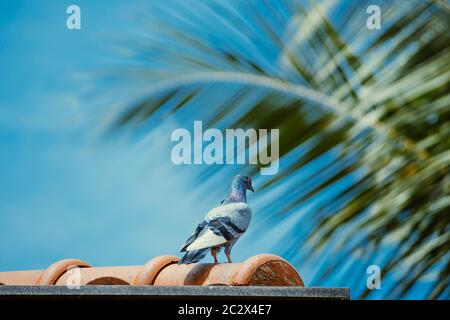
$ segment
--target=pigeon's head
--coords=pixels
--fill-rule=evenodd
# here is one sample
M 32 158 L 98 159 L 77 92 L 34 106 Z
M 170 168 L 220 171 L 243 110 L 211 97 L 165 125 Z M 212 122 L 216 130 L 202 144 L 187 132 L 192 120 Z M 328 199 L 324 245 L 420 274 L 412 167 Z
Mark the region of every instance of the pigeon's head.
M 252 185 L 252 181 L 250 177 L 248 176 L 242 175 L 237 175 L 234 179 L 233 181 L 233 185 L 235 185 L 247 190 L 254 192 L 253 186 Z

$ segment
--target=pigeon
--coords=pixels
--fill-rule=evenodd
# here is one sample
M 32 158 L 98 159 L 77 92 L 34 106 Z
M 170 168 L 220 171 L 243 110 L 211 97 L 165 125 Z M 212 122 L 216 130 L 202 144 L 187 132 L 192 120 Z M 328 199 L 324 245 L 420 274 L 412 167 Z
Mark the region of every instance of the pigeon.
M 214 259 L 214 263 L 218 264 L 217 254 L 223 247 L 229 263 L 232 263 L 231 254 L 231 249 L 238 239 L 244 234 L 248 227 L 251 219 L 251 209 L 246 202 L 246 190 L 254 191 L 250 177 L 243 175 L 238 175 L 233 178 L 230 192 L 227 198 L 222 201 L 220 205 L 209 211 L 203 221 L 199 223 L 194 232 L 187 240 L 180 251 L 185 252 L 184 256 L 180 259 L 179 264 L 187 264 L 197 262 L 204 258 L 209 250 Z

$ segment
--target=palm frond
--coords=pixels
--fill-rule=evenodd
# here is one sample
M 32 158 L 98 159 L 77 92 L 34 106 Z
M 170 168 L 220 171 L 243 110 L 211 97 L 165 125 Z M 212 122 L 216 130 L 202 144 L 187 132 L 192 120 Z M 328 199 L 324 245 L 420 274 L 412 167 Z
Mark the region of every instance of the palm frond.
M 450 156 L 450 38 L 448 31 L 449 12 L 441 6 L 425 1 L 379 1 L 383 14 L 383 29 L 370 33 L 365 27 L 365 3 L 344 1 L 302 2 L 301 1 L 196 2 L 195 11 L 182 1 L 172 3 L 172 7 L 161 6 L 160 18 L 154 17 L 158 27 L 147 40 L 139 42 L 134 57 L 142 64 L 127 71 L 137 79 L 149 79 L 152 83 L 141 101 L 125 106 L 112 125 L 114 130 L 128 126 L 136 127 L 148 120 L 178 113 L 206 103 L 213 112 L 202 109 L 196 110 L 209 126 L 280 128 L 280 156 L 284 166 L 278 176 L 261 178 L 262 191 L 275 192 L 288 183 L 292 192 L 277 203 L 278 212 L 268 203 L 264 212 L 270 225 L 301 213 L 299 220 L 287 234 L 290 241 L 285 250 L 288 255 L 299 257 L 325 251 L 338 235 L 336 257 L 326 270 L 318 270 L 318 276 L 329 275 L 340 267 L 347 257 L 363 248 L 365 256 L 379 253 L 387 246 L 393 247 L 395 253 L 387 256 L 382 267 L 385 272 L 400 273 L 401 280 L 390 297 L 404 297 L 420 278 L 437 268 L 438 277 L 429 293 L 429 297 L 448 297 L 449 266 Z M 333 13 L 342 11 L 343 25 L 333 19 Z M 209 175 L 221 168 L 207 168 Z M 308 232 L 298 229 L 306 223 Z M 250 169 L 255 173 L 259 168 L 255 166 Z

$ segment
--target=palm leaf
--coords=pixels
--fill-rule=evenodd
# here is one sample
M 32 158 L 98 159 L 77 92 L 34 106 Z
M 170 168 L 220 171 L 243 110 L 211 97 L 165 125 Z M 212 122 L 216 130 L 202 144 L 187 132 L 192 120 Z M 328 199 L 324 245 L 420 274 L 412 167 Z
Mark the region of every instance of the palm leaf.
M 365 257 L 381 255 L 386 246 L 394 247 L 394 253 L 384 259 L 383 272 L 399 273 L 401 280 L 389 297 L 404 297 L 425 274 L 437 269 L 437 276 L 428 297 L 448 298 L 449 267 L 450 155 L 449 123 L 450 117 L 450 44 L 448 30 L 449 12 L 446 7 L 423 1 L 381 1 L 384 29 L 370 33 L 365 27 L 365 2 L 339 1 L 306 2 L 272 0 L 239 2 L 197 1 L 194 9 L 181 0 L 159 8 L 160 15 L 152 18 L 157 27 L 147 39 L 136 41 L 133 58 L 140 63 L 139 67 L 124 70 L 134 79 L 151 81 L 145 97 L 124 107 L 111 125 L 112 130 L 137 127 L 145 122 L 188 111 L 197 106 L 208 104 L 210 109 L 201 109 L 201 117 L 209 127 L 280 128 L 280 161 L 285 164 L 277 176 L 259 178 L 262 192 L 278 193 L 287 184 L 293 191 L 275 205 L 266 204 L 267 227 L 297 214 L 299 218 L 285 238 L 292 239 L 284 247 L 287 255 L 294 258 L 308 257 L 328 250 L 333 242 L 337 245 L 336 256 L 326 270 L 317 270 L 318 278 L 338 272 L 349 256 L 362 249 Z M 340 24 L 331 18 L 333 11 L 345 9 Z M 206 175 L 211 175 L 221 168 L 204 168 Z M 256 173 L 259 167 L 252 167 L 249 171 Z

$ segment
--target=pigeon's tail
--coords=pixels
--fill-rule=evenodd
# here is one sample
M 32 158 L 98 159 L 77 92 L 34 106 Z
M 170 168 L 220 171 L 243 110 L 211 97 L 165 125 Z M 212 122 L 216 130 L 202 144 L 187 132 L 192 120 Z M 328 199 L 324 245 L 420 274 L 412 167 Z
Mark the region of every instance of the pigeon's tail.
M 204 258 L 210 248 L 205 248 L 201 249 L 187 252 L 185 254 L 180 260 L 178 263 L 179 264 L 184 264 L 195 263 L 199 261 Z

